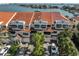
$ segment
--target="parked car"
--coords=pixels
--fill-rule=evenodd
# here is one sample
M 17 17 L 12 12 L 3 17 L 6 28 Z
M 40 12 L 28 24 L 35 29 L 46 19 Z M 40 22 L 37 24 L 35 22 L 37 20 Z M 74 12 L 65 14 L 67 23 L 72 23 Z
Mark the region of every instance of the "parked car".
M 0 50 L 0 56 L 5 56 L 11 46 L 9 45 L 7 45 L 7 46 Z
M 55 55 L 53 56 L 55 56 L 59 54 L 58 48 L 55 43 L 52 43 L 51 46 L 51 56 Z
M 19 52 L 18 50 L 17 56 L 24 56 L 26 53 L 27 49 L 25 48 L 19 48 Z

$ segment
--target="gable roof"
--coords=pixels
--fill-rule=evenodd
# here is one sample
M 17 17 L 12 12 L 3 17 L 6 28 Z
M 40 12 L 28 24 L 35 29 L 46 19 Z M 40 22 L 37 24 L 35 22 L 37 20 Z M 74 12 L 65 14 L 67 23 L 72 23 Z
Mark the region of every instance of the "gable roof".
M 58 12 L 52 12 L 51 15 L 52 22 L 53 24 L 55 20 L 66 20 L 66 18 L 65 18 Z
M 31 18 L 33 14 L 33 12 L 18 12 L 17 15 L 12 19 L 15 20 L 22 20 L 26 22 L 26 24 L 29 24 L 31 20 Z
M 0 12 L 0 23 L 6 25 L 7 23 L 11 18 L 14 14 L 14 12 Z

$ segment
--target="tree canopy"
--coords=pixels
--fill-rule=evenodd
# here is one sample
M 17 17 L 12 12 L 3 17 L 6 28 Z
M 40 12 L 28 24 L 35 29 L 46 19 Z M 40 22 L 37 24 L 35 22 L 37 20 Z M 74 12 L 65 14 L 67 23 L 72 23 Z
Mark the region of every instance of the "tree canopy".
M 71 30 L 65 29 L 67 30 L 65 30 L 58 35 L 58 40 L 59 38 L 58 42 L 60 55 L 63 55 L 70 56 L 68 55 L 72 56 L 77 55 L 77 51 L 74 45 L 73 46 L 73 42 L 71 40 L 73 34 Z
M 33 53 L 34 56 L 42 56 L 44 53 L 43 42 L 44 44 L 44 34 L 40 32 L 38 32 L 34 34 L 32 38 L 33 38 L 33 43 L 34 41 L 35 47 Z

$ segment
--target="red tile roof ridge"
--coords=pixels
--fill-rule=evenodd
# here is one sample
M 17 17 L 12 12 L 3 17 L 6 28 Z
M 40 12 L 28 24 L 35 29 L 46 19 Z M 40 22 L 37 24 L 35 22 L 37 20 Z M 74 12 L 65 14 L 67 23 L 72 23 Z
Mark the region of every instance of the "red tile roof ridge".
M 6 25 L 7 27 L 8 25 L 15 16 L 16 16 L 17 12 L 15 12 L 11 18 L 9 20 Z
M 3 22 L 0 24 L 5 24 L 6 26 L 7 23 L 14 13 L 15 12 L 0 12 L 0 22 Z
M 35 14 L 33 11 L 33 13 L 29 24 L 30 26 L 33 21 L 33 18 Z
M 66 20 L 70 20 L 68 18 L 61 14 L 60 15 Z

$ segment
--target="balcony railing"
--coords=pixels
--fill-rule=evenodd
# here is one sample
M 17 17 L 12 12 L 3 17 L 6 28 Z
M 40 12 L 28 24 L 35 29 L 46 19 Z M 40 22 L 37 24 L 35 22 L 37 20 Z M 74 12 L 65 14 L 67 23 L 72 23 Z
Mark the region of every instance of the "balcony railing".
M 20 35 L 23 37 L 30 37 L 30 32 L 19 32 L 19 36 Z

